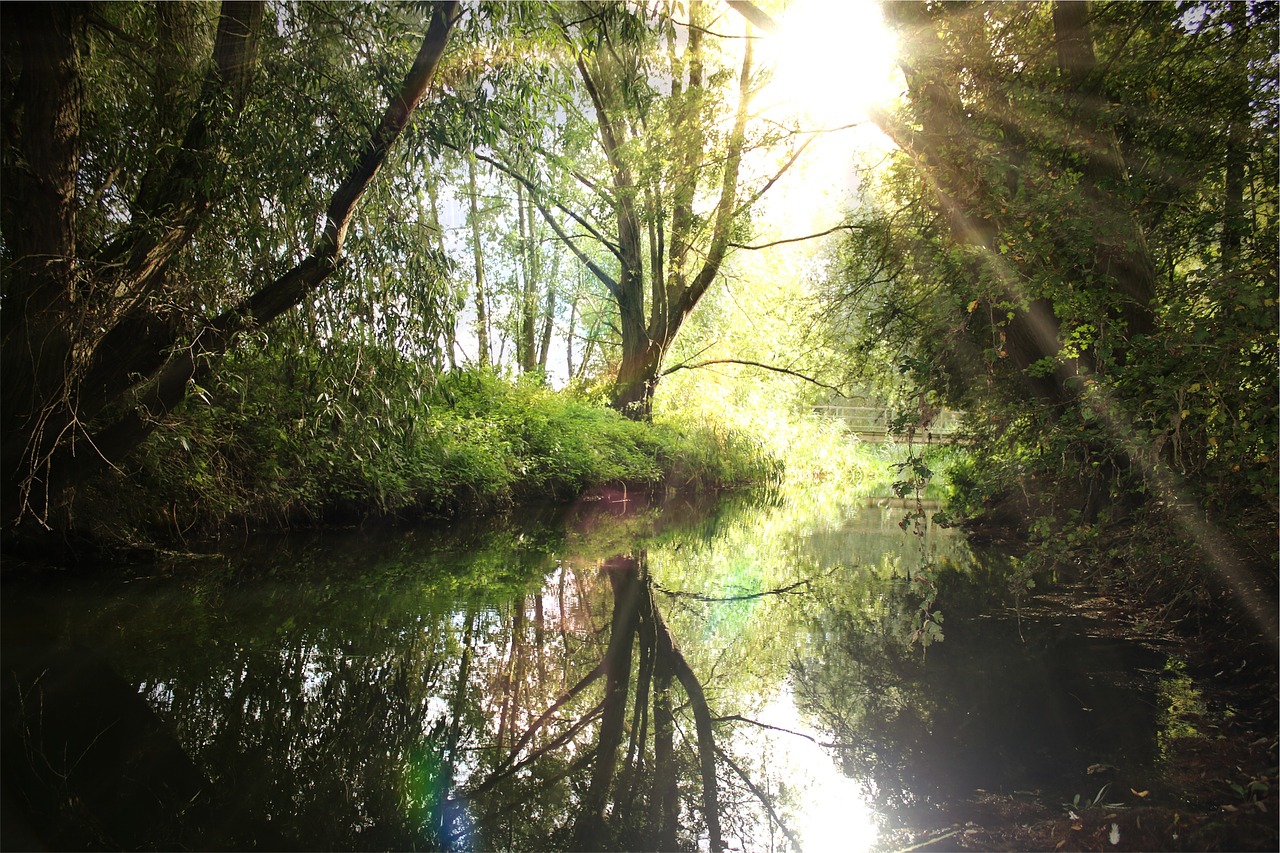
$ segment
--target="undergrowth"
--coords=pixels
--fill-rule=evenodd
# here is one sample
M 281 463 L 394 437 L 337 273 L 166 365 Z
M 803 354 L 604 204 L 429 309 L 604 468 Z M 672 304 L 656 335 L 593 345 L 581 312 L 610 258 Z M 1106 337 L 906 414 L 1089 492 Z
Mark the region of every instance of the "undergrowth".
M 485 371 L 462 371 L 435 378 L 400 356 L 334 349 L 321 362 L 313 353 L 268 359 L 255 354 L 229 358 L 214 388 L 197 388 L 185 406 L 150 438 L 131 466 L 81 491 L 71 506 L 68 526 L 86 539 L 121 543 L 184 542 L 233 529 L 263 529 L 357 522 L 371 517 L 420 518 L 499 510 L 524 501 L 566 498 L 600 485 L 621 484 L 710 490 L 776 480 L 781 467 L 758 440 L 718 422 L 667 415 L 654 424 L 630 421 L 597 401 L 546 389 L 532 381 L 513 382 Z

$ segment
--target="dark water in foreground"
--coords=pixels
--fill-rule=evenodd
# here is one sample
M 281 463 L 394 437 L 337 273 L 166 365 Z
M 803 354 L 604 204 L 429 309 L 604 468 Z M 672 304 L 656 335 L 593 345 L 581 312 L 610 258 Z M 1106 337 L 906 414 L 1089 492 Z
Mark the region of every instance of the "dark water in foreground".
M 383 531 L 253 542 L 196 565 L 143 574 L 112 570 L 98 579 L 7 580 L 3 590 L 4 847 L 17 848 L 37 840 L 54 847 L 341 849 L 708 849 L 717 837 L 734 850 L 891 848 L 912 832 L 953 822 L 952 803 L 976 791 L 1027 792 L 1054 803 L 1095 797 L 1113 766 L 1135 780 L 1152 771 L 1192 694 L 1177 662 L 1137 644 L 1107 638 L 1091 619 L 1015 614 L 999 555 L 976 555 L 951 531 L 902 532 L 900 507 L 843 506 L 814 495 L 789 501 L 656 505 L 619 492 L 526 518 L 458 525 L 445 532 Z

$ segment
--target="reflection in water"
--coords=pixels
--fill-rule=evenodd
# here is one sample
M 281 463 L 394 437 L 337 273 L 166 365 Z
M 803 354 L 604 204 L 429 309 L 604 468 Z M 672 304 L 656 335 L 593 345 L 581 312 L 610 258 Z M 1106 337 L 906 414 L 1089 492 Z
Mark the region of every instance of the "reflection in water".
M 513 808 L 550 796 L 569 807 L 562 835 L 571 850 L 688 848 L 703 832 L 710 850 L 723 850 L 713 722 L 702 686 L 676 643 L 655 600 L 645 552 L 634 555 L 619 555 L 604 561 L 599 571 L 609 582 L 613 604 L 607 643 L 600 661 L 521 732 L 510 750 L 483 780 L 471 787 L 472 795 L 491 794 L 484 825 L 489 843 L 511 844 L 516 829 L 509 821 Z M 693 716 L 692 733 L 685 731 L 677 748 L 678 707 L 687 704 Z M 573 701 L 602 680 L 602 697 L 594 704 Z M 564 731 L 538 745 L 539 735 L 555 719 Z M 564 768 L 562 759 L 550 755 L 551 749 L 575 755 L 575 761 Z M 557 768 L 554 778 L 530 770 L 549 764 Z M 699 795 L 689 803 L 681 803 L 681 788 Z M 573 714 L 574 704 L 586 706 L 587 710 Z M 687 775 L 697 780 L 696 786 L 685 783 Z M 585 724 L 599 720 L 588 734 Z
M 1131 765 L 1156 762 L 1163 714 L 1159 675 L 1164 659 L 1134 646 L 1091 639 L 1083 627 L 1023 621 L 1023 636 L 998 602 L 1003 583 L 946 530 L 906 536 L 894 508 L 857 509 L 817 496 L 762 505 L 730 500 L 710 509 L 654 504 L 637 495 L 601 493 L 563 515 L 459 527 L 446 535 L 405 532 L 284 541 L 196 571 L 123 583 L 5 584 L 4 611 L 5 787 L 49 845 L 402 849 L 869 849 L 901 829 L 949 821 L 948 803 L 979 788 L 1067 793 L 1090 764 Z M 937 566 L 938 606 L 947 616 L 947 640 L 923 651 L 909 642 L 922 594 L 914 580 L 922 561 Z M 141 761 L 146 755 L 149 796 L 90 796 Z M 62 764 L 75 727 L 94 729 Z

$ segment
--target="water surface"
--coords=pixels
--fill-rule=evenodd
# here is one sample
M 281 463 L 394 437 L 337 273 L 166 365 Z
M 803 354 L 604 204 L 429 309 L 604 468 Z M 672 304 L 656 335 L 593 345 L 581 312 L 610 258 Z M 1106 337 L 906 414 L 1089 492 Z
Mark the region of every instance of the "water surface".
M 851 505 L 820 494 L 763 500 L 657 501 L 619 491 L 518 518 L 456 524 L 442 531 L 357 531 L 239 543 L 202 562 L 163 570 L 109 569 L 95 579 L 7 580 L 3 594 L 6 841 L 25 831 L 56 846 L 315 849 L 709 849 L 715 838 L 736 849 L 890 849 L 919 833 L 963 819 L 958 804 L 979 789 L 1067 802 L 1076 794 L 1093 797 L 1115 767 L 1137 779 L 1154 768 L 1185 691 L 1175 662 L 1142 645 L 1111 639 L 1089 618 L 1037 617 L 1015 610 L 1000 555 L 974 554 L 958 534 L 929 525 L 902 530 L 903 508 L 888 501 Z

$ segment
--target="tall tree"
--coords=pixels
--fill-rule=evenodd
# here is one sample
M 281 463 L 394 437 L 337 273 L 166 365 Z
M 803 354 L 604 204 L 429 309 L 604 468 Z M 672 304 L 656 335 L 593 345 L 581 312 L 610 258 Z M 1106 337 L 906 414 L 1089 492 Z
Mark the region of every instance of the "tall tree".
M 492 354 L 490 339 L 489 295 L 486 281 L 484 259 L 484 243 L 481 224 L 482 218 L 479 202 L 480 191 L 473 156 L 467 159 L 468 173 L 468 221 L 470 230 L 474 275 L 475 329 L 478 345 L 477 363 L 483 368 L 490 367 Z
M 224 198 L 238 192 L 233 156 L 248 157 L 245 149 L 231 150 L 237 118 L 247 109 L 261 111 L 269 95 L 253 85 L 263 33 L 264 4 L 225 2 L 221 9 L 204 79 L 177 146 L 158 146 L 144 157 L 112 163 L 102 190 L 113 198 L 105 218 L 84 204 L 82 183 L 100 169 L 104 151 L 82 147 L 102 140 L 88 133 L 85 114 L 99 105 L 85 101 L 87 44 L 91 27 L 122 41 L 129 38 L 103 16 L 128 9 L 56 4 L 5 7 L 3 12 L 4 192 L 0 205 L 4 242 L 3 315 L 4 441 L 0 474 L 5 526 L 29 513 L 44 519 L 65 489 L 106 464 L 117 464 L 212 369 L 212 361 L 246 333 L 260 328 L 311 296 L 338 266 L 357 204 L 381 168 L 424 95 L 443 54 L 456 13 L 456 3 L 436 4 L 409 71 L 391 93 L 381 118 L 364 139 L 352 139 L 355 151 L 331 186 L 319 239 L 280 273 L 262 280 L 262 258 L 237 257 L 225 265 L 235 278 L 208 301 L 178 312 L 166 292 L 189 292 L 183 268 L 201 231 L 215 228 Z M 274 200 L 262 197 L 250 203 L 269 207 Z M 201 246 L 211 256 L 219 249 Z
M 868 218 L 850 241 L 844 298 L 869 308 L 863 321 L 869 347 L 882 340 L 899 341 L 898 359 L 923 387 L 973 411 L 992 410 L 988 424 L 1017 425 L 1023 443 L 1057 449 L 1065 478 L 1078 480 L 1096 510 L 1104 479 L 1131 468 L 1130 488 L 1154 487 L 1182 436 L 1186 389 L 1206 383 L 1171 379 L 1183 370 L 1167 358 L 1176 341 L 1211 334 L 1192 319 L 1223 291 L 1193 271 L 1220 266 L 1221 246 L 1262 245 L 1239 231 L 1240 163 L 1268 159 L 1275 140 L 1253 134 L 1249 155 L 1237 153 L 1241 126 L 1261 127 L 1274 99 L 1265 90 L 1275 54 L 1262 47 L 1269 27 L 1263 7 L 1206 6 L 1192 13 L 1169 4 L 943 4 L 904 2 L 886 5 L 886 18 L 901 34 L 907 99 L 900 113 L 878 112 L 875 118 L 904 154 L 884 183 L 894 215 Z M 1242 343 L 1239 358 L 1215 367 L 1220 381 L 1230 374 L 1240 396 L 1261 392 L 1258 372 L 1268 361 L 1253 328 L 1257 314 L 1246 312 L 1229 336 Z M 1274 287 L 1274 274 L 1250 271 L 1250 293 Z M 1225 91 L 1231 80 L 1231 117 L 1203 92 Z M 1246 50 L 1247 27 L 1230 25 L 1246 9 L 1259 43 Z M 1215 454 L 1213 441 L 1204 443 L 1200 466 Z M 1165 263 L 1165 282 L 1157 278 L 1157 258 L 1169 258 Z M 1202 168 L 1205 161 L 1225 164 L 1222 173 Z M 1220 210 L 1207 218 L 1180 211 Z
M 545 165 L 571 173 L 587 196 L 578 202 L 553 193 L 512 162 L 494 162 L 524 184 L 535 206 L 559 238 L 603 286 L 616 307 L 620 353 L 612 394 L 613 404 L 634 418 L 648 418 L 665 356 L 685 320 L 717 278 L 729 252 L 732 231 L 758 196 L 742 198 L 742 167 L 756 82 L 750 35 L 713 46 L 709 26 L 742 24 L 736 16 L 715 18 L 705 2 L 694 2 L 688 7 L 689 21 L 679 21 L 672 6 L 645 9 L 610 3 L 575 3 L 556 8 L 552 15 L 588 103 L 576 106 L 593 123 L 597 163 L 548 157 Z M 606 251 L 603 261 L 579 244 L 584 235 Z M 573 219 L 572 230 L 561 218 Z

